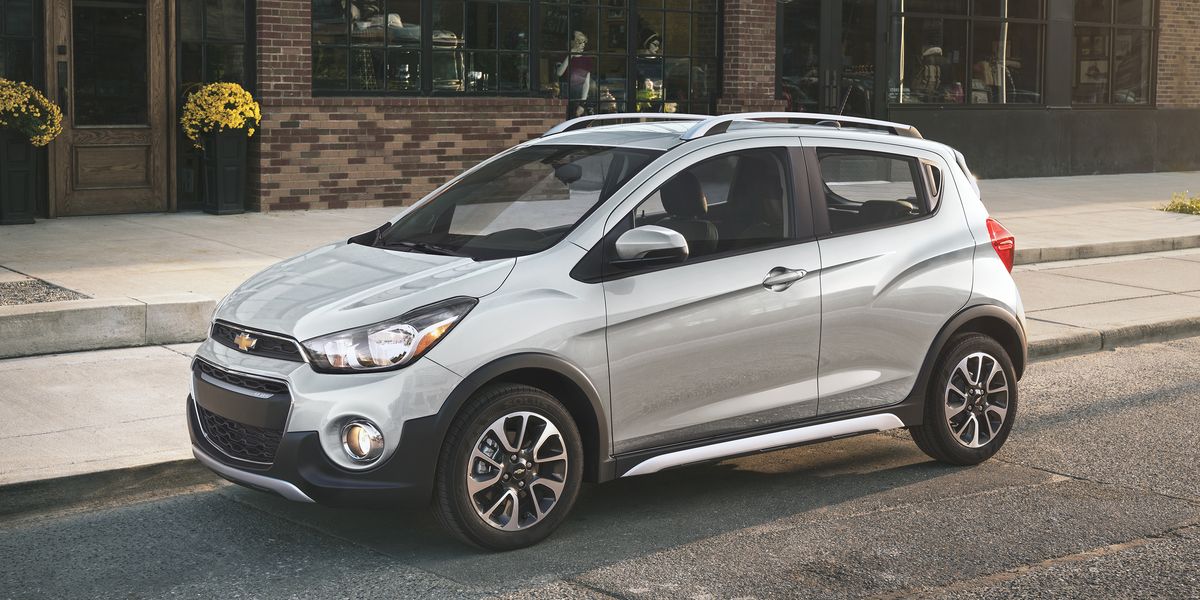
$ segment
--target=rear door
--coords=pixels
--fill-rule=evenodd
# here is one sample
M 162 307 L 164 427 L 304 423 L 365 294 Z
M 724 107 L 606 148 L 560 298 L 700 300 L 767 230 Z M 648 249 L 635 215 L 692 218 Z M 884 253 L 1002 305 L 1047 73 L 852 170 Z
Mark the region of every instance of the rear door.
M 946 166 L 937 154 L 898 145 L 826 139 L 807 139 L 805 143 L 822 264 L 822 330 L 819 367 L 820 415 L 891 405 L 904 399 L 911 391 L 931 343 L 944 324 L 965 305 L 971 293 L 974 244 L 955 190 L 944 175 Z
M 764 286 L 764 280 L 782 271 L 817 272 L 821 262 L 811 228 L 806 190 L 795 190 L 794 173 L 806 182 L 797 139 L 779 138 L 769 144 L 759 141 L 732 142 L 699 150 L 657 175 L 611 216 L 604 244 L 611 244 L 620 233 L 632 227 L 652 224 L 681 227 L 694 251 L 687 261 L 661 268 L 612 274 L 603 282 L 608 316 L 607 339 L 609 352 L 614 448 L 622 453 L 740 433 L 815 416 L 817 361 L 820 334 L 819 279 L 805 276 L 782 286 Z M 676 177 L 697 177 L 708 205 L 681 225 L 666 208 L 677 203 L 664 199 L 659 189 Z M 718 239 L 696 239 L 707 231 Z

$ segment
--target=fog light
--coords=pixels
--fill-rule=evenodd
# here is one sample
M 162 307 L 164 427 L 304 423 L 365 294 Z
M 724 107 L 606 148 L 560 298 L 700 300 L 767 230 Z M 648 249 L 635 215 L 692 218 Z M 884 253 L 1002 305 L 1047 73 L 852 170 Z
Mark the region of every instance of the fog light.
M 382 434 L 374 424 L 365 420 L 355 420 L 346 424 L 342 429 L 343 447 L 346 453 L 357 462 L 371 462 L 379 458 L 384 448 L 384 440 Z

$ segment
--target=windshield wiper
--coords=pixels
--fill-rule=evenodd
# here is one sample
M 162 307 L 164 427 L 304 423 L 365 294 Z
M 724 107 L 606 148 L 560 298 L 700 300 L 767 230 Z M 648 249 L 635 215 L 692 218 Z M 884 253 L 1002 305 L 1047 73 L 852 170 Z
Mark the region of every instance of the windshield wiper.
M 429 254 L 451 256 L 466 256 L 455 250 L 445 247 L 433 244 L 422 242 L 396 241 L 391 241 L 374 244 L 378 247 L 386 249 L 401 248 L 410 251 L 414 251 Z

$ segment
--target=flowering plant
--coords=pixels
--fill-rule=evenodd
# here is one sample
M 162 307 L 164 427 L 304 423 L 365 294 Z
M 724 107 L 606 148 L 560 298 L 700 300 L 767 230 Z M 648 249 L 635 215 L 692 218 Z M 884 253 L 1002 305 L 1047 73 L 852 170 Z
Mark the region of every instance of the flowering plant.
M 245 129 L 248 137 L 252 137 L 261 121 L 261 108 L 249 92 L 236 83 L 211 83 L 203 86 L 188 96 L 181 121 L 185 134 L 197 148 L 203 148 L 200 138 L 203 134 L 226 129 L 234 130 Z
M 33 146 L 45 146 L 62 132 L 62 113 L 58 106 L 28 84 L 0 78 L 0 128 L 9 128 L 29 137 Z

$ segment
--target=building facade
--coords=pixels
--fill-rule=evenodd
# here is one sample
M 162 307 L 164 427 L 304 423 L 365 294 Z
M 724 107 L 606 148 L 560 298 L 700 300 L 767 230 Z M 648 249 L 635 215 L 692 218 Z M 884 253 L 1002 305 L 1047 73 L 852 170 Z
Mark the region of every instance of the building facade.
M 42 216 L 194 209 L 200 203 L 200 156 L 181 136 L 177 120 L 188 92 L 206 81 L 235 81 L 249 88 L 262 103 L 264 119 L 249 152 L 250 208 L 263 211 L 406 204 L 471 165 L 570 116 L 614 112 L 718 113 L 751 110 L 813 111 L 884 118 L 915 124 L 926 137 L 956 145 L 984 178 L 1200 169 L 1200 0 L 0 0 L 0 76 L 33 82 L 66 109 L 65 132 L 42 157 Z

